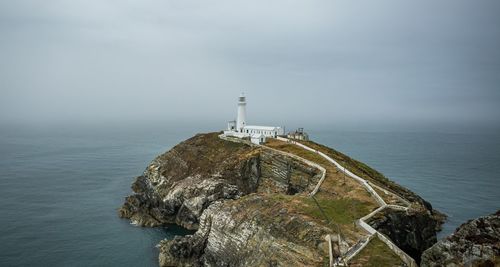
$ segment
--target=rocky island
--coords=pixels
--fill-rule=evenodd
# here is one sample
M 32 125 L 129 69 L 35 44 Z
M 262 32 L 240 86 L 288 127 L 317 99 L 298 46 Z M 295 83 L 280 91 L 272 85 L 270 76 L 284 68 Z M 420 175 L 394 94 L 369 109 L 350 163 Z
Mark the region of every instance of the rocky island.
M 387 266 L 416 265 L 420 260 L 422 253 L 437 242 L 436 234 L 444 220 L 444 216 L 432 208 L 431 204 L 409 190 L 396 184 L 366 165 L 332 149 L 311 141 L 294 141 L 283 138 L 269 138 L 264 145 L 256 145 L 245 139 L 222 137 L 221 133 L 207 133 L 194 136 L 154 159 L 132 185 L 134 194 L 128 197 L 119 211 L 120 217 L 130 219 L 134 224 L 150 227 L 174 224 L 197 231 L 193 234 L 160 241 L 159 266 L 323 266 L 348 264 L 352 266 Z
M 422 256 L 422 267 L 455 266 L 474 266 L 489 267 L 500 266 L 500 210 L 493 214 L 468 221 L 456 229 L 455 233 L 443 239 L 424 252 Z

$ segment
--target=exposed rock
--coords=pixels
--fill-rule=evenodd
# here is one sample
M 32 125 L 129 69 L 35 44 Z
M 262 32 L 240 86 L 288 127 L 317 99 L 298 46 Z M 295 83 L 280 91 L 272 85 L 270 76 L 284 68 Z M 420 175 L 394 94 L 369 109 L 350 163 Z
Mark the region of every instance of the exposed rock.
M 135 194 L 128 197 L 119 211 L 119 217 L 128 218 L 135 224 L 142 226 L 157 226 L 169 223 L 175 223 L 188 229 L 197 229 L 200 215 L 213 202 L 220 199 L 235 199 L 252 192 L 260 191 L 270 193 L 297 193 L 312 189 L 319 179 L 320 175 L 319 171 L 299 161 L 268 150 L 262 150 L 253 146 L 220 140 L 215 132 L 208 134 L 200 134 L 179 144 L 165 154 L 161 155 L 151 162 L 142 175 L 137 178 L 132 187 Z
M 423 212 L 418 210 L 410 209 L 409 212 L 387 208 L 377 214 L 368 222 L 371 226 L 391 239 L 395 244 L 418 262 L 420 261 L 420 257 L 423 252 L 437 242 L 436 230 L 438 227 L 439 222 L 435 220 L 428 212 Z
M 268 193 L 280 193 L 293 194 L 312 190 L 320 178 L 321 173 L 316 169 L 301 162 L 270 150 L 263 150 L 260 154 L 261 181 L 259 184 L 258 191 Z
M 160 266 L 315 266 L 322 266 L 322 249 L 327 247 L 323 238 L 330 230 L 315 224 L 295 214 L 278 212 L 282 209 L 281 203 L 265 195 L 253 195 L 234 201 L 216 202 L 204 211 L 199 230 L 193 235 L 162 241 L 160 253 Z
M 315 187 L 321 176 L 321 171 L 299 160 L 271 150 L 252 145 L 225 141 L 218 138 L 217 133 L 197 135 L 181 143 L 152 161 L 141 176 L 137 177 L 132 186 L 134 194 L 128 197 L 119 211 L 119 216 L 130 219 L 134 224 L 151 227 L 174 223 L 188 229 L 197 230 L 195 234 L 161 241 L 159 262 L 161 266 L 323 266 L 326 255 L 325 235 L 334 233 L 321 214 L 313 218 L 296 207 L 295 203 L 289 203 L 275 197 L 277 194 L 286 195 L 302 194 L 302 200 Z M 387 213 L 372 222 L 380 229 L 387 229 L 387 235 L 403 246 L 415 250 L 415 256 L 436 241 L 435 235 L 439 222 L 433 215 L 433 210 L 424 205 L 418 205 L 413 214 L 397 213 Z M 334 256 L 339 254 L 338 248 L 334 246 Z
M 446 216 L 438 211 L 433 209 L 431 204 L 410 190 L 390 180 L 380 173 L 367 165 L 331 148 L 325 146 L 311 141 L 302 141 L 305 145 L 321 151 L 339 162 L 342 162 L 349 170 L 372 183 L 380 186 L 402 197 L 411 203 L 408 212 L 395 210 L 388 208 L 372 217 L 369 224 L 376 229 L 390 238 L 395 244 L 418 262 L 422 252 L 437 242 L 437 233 L 440 229 L 446 218 Z
M 350 171 L 363 178 L 371 182 L 397 194 L 412 203 L 412 209 L 427 213 L 432 216 L 434 220 L 438 222 L 436 225 L 437 231 L 441 230 L 441 226 L 446 219 L 446 216 L 433 208 L 431 204 L 412 191 L 392 181 L 376 170 L 367 165 L 348 156 L 336 150 L 314 142 L 312 141 L 300 141 L 308 146 L 323 152 L 335 160 L 344 164 Z
M 203 210 L 213 202 L 219 199 L 235 199 L 256 187 L 260 174 L 258 173 L 259 157 L 256 153 L 256 149 L 249 146 L 224 142 L 211 134 L 198 135 L 178 145 L 166 153 L 158 157 L 147 167 L 142 176 L 138 177 L 132 186 L 135 195 L 127 197 L 126 201 L 119 211 L 119 215 L 124 218 L 130 218 L 134 224 L 144 226 L 156 226 L 169 223 L 175 223 L 189 229 L 198 229 L 198 220 Z
M 489 267 L 500 266 L 500 210 L 494 214 L 471 220 L 457 228 L 455 232 L 437 243 L 423 253 L 421 267 L 454 266 L 466 266 Z

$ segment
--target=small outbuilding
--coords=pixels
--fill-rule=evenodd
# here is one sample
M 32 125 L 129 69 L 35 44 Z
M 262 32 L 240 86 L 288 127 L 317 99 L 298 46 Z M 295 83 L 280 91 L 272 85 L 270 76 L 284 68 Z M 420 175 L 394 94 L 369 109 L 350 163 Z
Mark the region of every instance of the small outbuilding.
M 266 136 L 264 134 L 260 133 L 256 134 L 252 134 L 251 137 L 251 141 L 252 143 L 260 145 L 265 143 L 266 141 Z
M 287 137 L 290 139 L 302 140 L 307 141 L 309 140 L 309 136 L 308 135 L 304 130 L 303 128 L 299 128 L 295 131 L 291 132 L 288 133 Z

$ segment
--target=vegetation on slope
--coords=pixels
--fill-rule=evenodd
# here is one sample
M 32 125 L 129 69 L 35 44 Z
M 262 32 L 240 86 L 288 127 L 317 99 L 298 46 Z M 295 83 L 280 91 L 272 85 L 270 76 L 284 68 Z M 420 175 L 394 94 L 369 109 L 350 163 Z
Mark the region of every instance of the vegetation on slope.
M 418 263 L 420 253 L 435 242 L 435 230 L 439 229 L 443 218 L 440 213 L 433 211 L 430 205 L 417 195 L 407 189 L 396 184 L 366 165 L 330 148 L 311 142 L 302 142 L 308 146 L 329 156 L 359 176 L 384 189 L 374 188 L 384 199 L 388 204 L 403 204 L 399 197 L 381 192 L 385 190 L 390 191 L 412 202 L 412 219 L 408 219 L 406 215 L 402 217 L 392 216 L 392 209 L 383 214 L 386 221 L 391 222 L 386 225 L 372 226 L 381 231 L 390 233 L 390 238 L 397 241 L 397 245 L 404 248 Z M 316 207 L 309 205 L 310 209 L 305 209 L 314 217 L 323 217 L 332 224 L 351 245 L 358 241 L 361 233 L 353 226 L 355 221 L 373 210 L 379 206 L 360 184 L 337 169 L 331 162 L 327 161 L 315 152 L 307 150 L 288 142 L 271 139 L 266 145 L 277 149 L 295 154 L 320 164 L 327 170 L 327 176 L 314 199 L 309 198 L 310 203 L 315 203 Z M 392 223 L 401 231 L 393 231 Z M 403 237 L 408 234 L 410 238 Z
M 301 143 L 326 154 L 355 174 L 371 182 L 387 189 L 408 200 L 413 203 L 423 205 L 427 209 L 435 214 L 440 220 L 444 220 L 444 215 L 432 209 L 431 204 L 427 202 L 417 195 L 408 189 L 401 186 L 390 180 L 381 173 L 375 170 L 367 165 L 348 156 L 336 150 L 312 141 L 298 141 Z
M 178 144 L 168 152 L 157 157 L 149 167 L 158 169 L 162 176 L 167 178 L 169 184 L 174 181 L 179 181 L 192 176 L 202 176 L 206 177 L 217 176 L 224 177 L 236 184 L 244 182 L 240 177 L 241 164 L 250 158 L 254 157 L 258 157 L 258 149 L 244 144 L 225 141 L 218 138 L 218 133 L 209 133 L 205 134 L 199 134 Z M 152 168 L 149 172 L 155 172 Z
M 222 140 L 218 136 L 218 132 L 198 135 L 181 143 L 166 153 L 156 158 L 134 184 L 135 197 L 127 200 L 129 210 L 143 216 L 151 214 L 155 215 L 170 216 L 182 225 L 193 225 L 198 227 L 198 223 L 208 223 L 204 229 L 210 229 L 210 222 L 199 221 L 198 216 L 213 203 L 229 207 L 226 214 L 222 214 L 219 206 L 209 212 L 211 217 L 225 221 L 229 219 L 237 221 L 235 230 L 241 222 L 248 222 L 255 219 L 257 229 L 228 233 L 225 224 L 221 224 L 218 231 L 203 232 L 202 240 L 211 240 L 204 253 L 209 257 L 216 257 L 216 250 L 212 251 L 208 248 L 214 248 L 223 239 L 230 243 L 242 233 L 259 232 L 265 233 L 256 242 L 266 239 L 275 248 L 296 248 L 292 244 L 301 245 L 315 255 L 313 259 L 320 259 L 315 263 L 321 265 L 328 255 L 324 239 L 325 234 L 339 234 L 341 240 L 333 252 L 337 255 L 367 235 L 356 226 L 355 221 L 376 209 L 378 204 L 362 185 L 339 171 L 335 165 L 316 153 L 302 148 L 293 144 L 269 138 L 265 146 L 275 149 Z M 385 188 L 392 183 L 381 174 L 365 165 L 331 149 L 308 141 L 307 145 L 327 154 L 357 174 Z M 326 176 L 317 193 L 313 198 L 309 194 L 321 176 L 317 171 L 307 171 L 313 168 L 302 162 L 297 165 L 295 161 L 300 161 L 286 156 L 274 150 L 287 152 L 316 163 L 326 169 Z M 293 177 L 309 182 L 309 176 L 314 176 L 316 180 L 305 190 L 287 190 L 293 183 Z M 185 240 L 170 241 L 175 246 L 185 244 L 190 248 L 195 239 L 186 236 Z M 272 190 L 266 187 L 266 181 L 282 186 L 283 190 Z M 275 242 L 270 242 L 273 237 L 290 244 L 281 246 Z M 178 260 L 189 260 L 183 257 L 165 252 Z M 274 259 L 271 254 L 267 259 L 287 262 L 287 258 Z M 384 263 L 392 257 L 387 255 L 387 259 L 375 260 L 375 263 Z M 381 254 L 387 254 L 375 245 L 374 250 Z M 244 255 L 237 251 L 235 260 Z M 231 251 L 232 246 L 228 246 L 224 250 Z
M 333 232 L 341 231 L 340 234 L 350 242 L 355 243 L 361 236 L 359 231 L 355 225 L 355 221 L 369 213 L 378 207 L 378 205 L 366 190 L 357 182 L 352 179 L 344 177 L 333 164 L 316 153 L 304 149 L 292 144 L 273 139 L 269 139 L 265 146 L 296 155 L 319 164 L 326 169 L 326 176 L 317 194 L 312 198 L 306 195 L 297 196 L 293 196 L 300 204 L 301 210 L 303 214 L 327 224 Z
M 364 249 L 349 262 L 349 266 L 354 267 L 376 267 L 385 266 L 383 267 L 401 266 L 404 264 L 401 260 L 398 255 L 393 252 L 390 248 L 377 237 L 374 237 L 368 244 Z

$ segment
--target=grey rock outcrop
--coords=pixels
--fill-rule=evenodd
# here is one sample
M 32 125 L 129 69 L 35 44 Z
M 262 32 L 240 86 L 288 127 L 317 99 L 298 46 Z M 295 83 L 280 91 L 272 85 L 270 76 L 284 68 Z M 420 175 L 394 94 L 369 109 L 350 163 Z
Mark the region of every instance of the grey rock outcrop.
M 489 267 L 500 266 L 500 210 L 494 214 L 478 218 L 467 222 L 458 227 L 454 233 L 440 241 L 424 252 L 422 256 L 421 267 L 431 267 L 444 266 L 451 267 L 460 266 Z
M 248 146 L 224 142 L 212 134 L 207 134 L 196 136 L 181 143 L 166 153 L 161 155 L 152 161 L 141 176 L 137 177 L 136 181 L 132 184 L 133 195 L 127 197 L 125 202 L 119 210 L 119 217 L 128 218 L 135 224 L 142 226 L 157 226 L 172 223 L 194 230 L 198 228 L 198 221 L 204 209 L 208 207 L 211 203 L 220 199 L 235 199 L 256 189 L 260 174 L 260 160 L 256 149 Z
M 437 242 L 436 230 L 440 227 L 440 223 L 433 218 L 428 212 L 416 212 L 412 209 L 406 211 L 387 209 L 375 215 L 368 223 L 374 228 L 388 237 L 400 248 L 418 262 L 420 261 L 420 257 L 423 252 Z
M 307 193 L 312 191 L 322 176 L 322 172 L 298 159 L 273 150 L 242 143 L 229 142 L 218 138 L 218 132 L 197 135 L 177 145 L 169 151 L 155 158 L 132 185 L 133 194 L 128 196 L 118 212 L 120 217 L 129 219 L 136 225 L 152 227 L 173 223 L 191 230 L 198 230 L 194 234 L 161 241 L 159 261 L 161 266 L 323 266 L 328 254 L 324 236 L 335 232 L 320 213 L 312 213 L 307 203 Z M 428 209 L 422 205 L 418 205 L 421 209 L 414 210 L 415 214 L 395 213 L 386 215 L 373 222 L 380 229 L 388 229 L 387 235 L 419 253 L 434 242 L 439 221 L 431 216 L 432 208 Z M 339 255 L 338 249 L 334 248 L 333 255 Z
M 200 229 L 193 235 L 162 241 L 160 247 L 159 266 L 322 266 L 322 252 L 327 245 L 323 238 L 330 230 L 305 220 L 299 216 L 295 216 L 286 212 L 278 212 L 283 208 L 280 203 L 265 195 L 252 194 L 236 201 L 216 202 L 206 209 L 201 217 Z
M 203 211 L 215 201 L 223 199 L 235 199 L 253 192 L 281 193 L 292 194 L 311 190 L 320 178 L 320 172 L 299 161 L 268 150 L 262 150 L 257 147 L 220 140 L 216 133 L 200 134 L 179 144 L 169 151 L 153 160 L 141 176 L 137 177 L 132 186 L 134 194 L 127 197 L 125 202 L 119 210 L 119 217 L 128 218 L 135 224 L 150 227 L 173 223 L 192 230 L 198 229 L 199 219 Z

